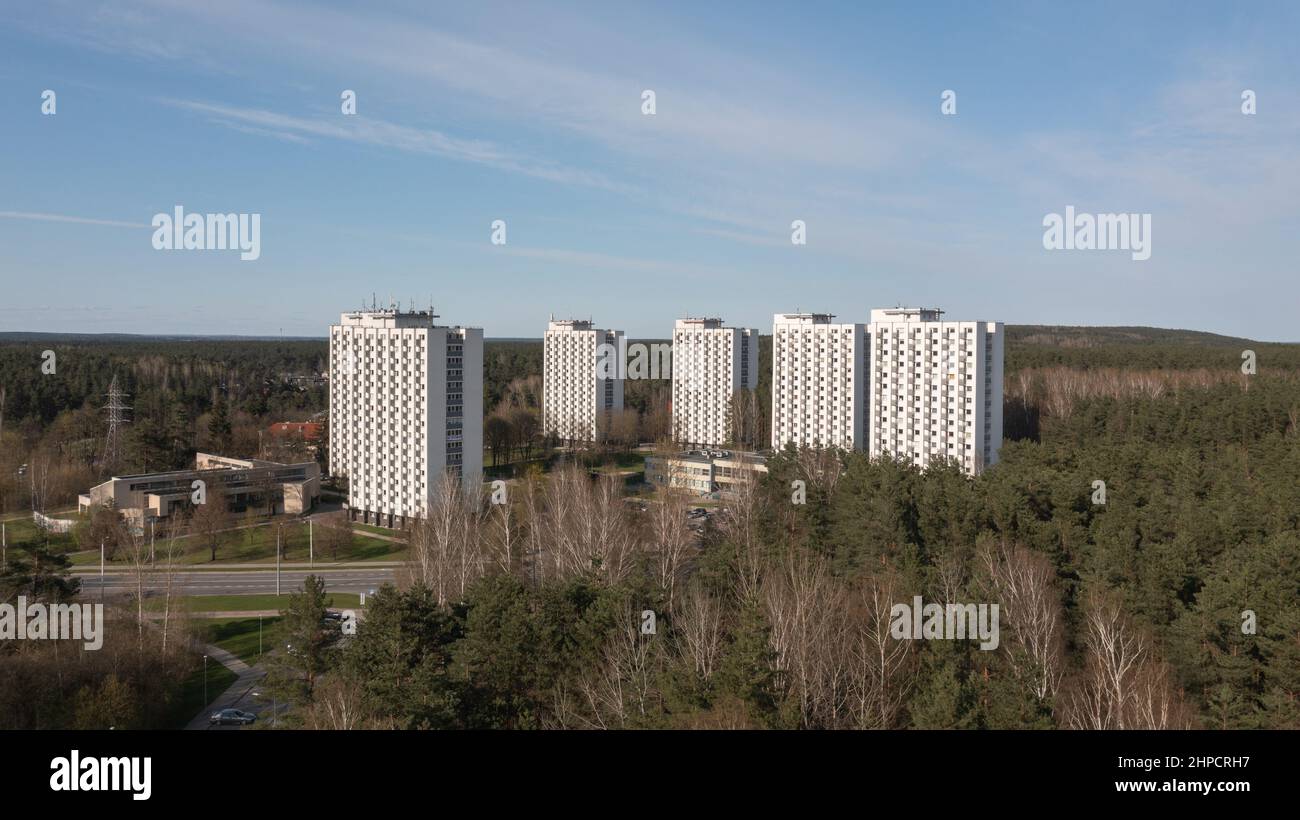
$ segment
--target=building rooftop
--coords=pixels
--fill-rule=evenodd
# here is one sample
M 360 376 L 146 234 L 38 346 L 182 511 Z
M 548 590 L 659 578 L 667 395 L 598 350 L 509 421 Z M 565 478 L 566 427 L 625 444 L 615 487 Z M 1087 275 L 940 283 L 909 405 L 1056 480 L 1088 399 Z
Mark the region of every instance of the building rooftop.
M 557 320 L 552 316 L 548 323 L 548 330 L 594 330 L 593 320 L 589 319 L 584 320 L 580 319 L 563 319 Z
M 876 309 L 871 310 L 871 322 L 929 322 L 942 321 L 943 310 L 938 308 L 910 307 L 898 307 L 894 308 Z
M 723 319 L 715 317 L 684 317 L 676 320 L 676 327 L 681 329 L 702 328 L 706 329 L 715 328 L 721 328 L 723 325 Z
M 785 313 L 781 314 L 774 314 L 774 323 L 829 324 L 836 318 L 836 314 L 824 313 Z

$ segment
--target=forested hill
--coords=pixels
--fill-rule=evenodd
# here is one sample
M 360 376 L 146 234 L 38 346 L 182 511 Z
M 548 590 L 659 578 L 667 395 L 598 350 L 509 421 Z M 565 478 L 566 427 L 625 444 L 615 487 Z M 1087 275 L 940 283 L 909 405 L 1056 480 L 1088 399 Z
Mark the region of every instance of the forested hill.
M 160 335 L 120 333 L 75 333 L 12 331 L 0 332 L 0 342 L 25 342 L 38 343 L 43 341 L 84 344 L 106 343 L 215 342 L 239 341 L 246 342 L 287 341 L 314 341 L 324 344 L 326 340 L 324 336 L 240 335 L 190 335 L 182 334 Z
M 1201 368 L 1235 370 L 1241 368 L 1243 351 L 1254 350 L 1259 369 L 1300 370 L 1300 343 L 1281 343 L 1265 342 L 1198 331 L 1144 327 L 1121 327 L 1006 325 L 1006 371 L 1010 373 L 1023 368 L 1058 366 L 1086 369 L 1100 368 L 1182 370 Z
M 1110 344 L 1185 345 L 1195 345 L 1213 347 L 1260 343 L 1249 339 L 1193 330 L 1146 327 L 1104 326 L 1014 325 L 1005 325 L 1008 341 L 1024 344 L 1038 344 L 1067 347 L 1097 347 Z

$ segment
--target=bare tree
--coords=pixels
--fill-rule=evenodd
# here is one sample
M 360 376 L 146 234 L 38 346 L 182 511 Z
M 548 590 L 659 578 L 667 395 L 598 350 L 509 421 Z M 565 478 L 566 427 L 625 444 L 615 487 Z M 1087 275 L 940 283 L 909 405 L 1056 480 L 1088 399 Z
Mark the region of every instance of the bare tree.
M 522 448 L 524 461 L 532 457 L 532 450 L 540 431 L 540 422 L 536 412 L 525 407 L 520 407 L 511 411 L 509 417 L 516 435 L 515 442 Z
M 834 727 L 842 715 L 847 691 L 846 653 L 842 650 L 845 633 L 845 601 L 842 587 L 833 577 L 825 559 L 800 550 L 789 553 L 778 567 L 766 574 L 762 587 L 765 608 L 771 628 L 770 639 L 777 671 L 788 681 L 791 694 L 797 702 L 802 726 L 806 728 Z
M 134 588 L 136 610 L 138 651 L 143 652 L 145 619 L 144 606 L 147 591 L 151 585 L 151 578 L 154 569 L 151 561 L 148 540 L 142 525 L 138 525 L 137 521 L 124 516 L 119 516 L 117 524 L 118 531 L 117 540 L 119 554 L 127 563 Z
M 625 578 L 632 569 L 638 546 L 638 535 L 630 525 L 621 492 L 621 480 L 615 476 L 601 476 L 593 481 L 584 470 L 573 463 L 549 474 L 540 515 L 531 518 L 528 526 L 541 528 L 539 539 L 545 550 L 550 572 L 561 578 L 594 576 L 612 583 Z
M 484 442 L 492 452 L 492 464 L 497 465 L 501 460 L 501 456 L 508 451 L 509 445 L 515 433 L 512 424 L 504 414 L 494 413 L 486 419 L 483 425 L 483 434 Z
M 32 509 L 42 513 L 46 513 L 51 489 L 51 472 L 50 457 L 47 453 L 42 452 L 33 455 L 28 471 L 30 484 Z
M 503 503 L 492 503 L 488 516 L 487 531 L 485 542 L 493 563 L 501 572 L 509 574 L 514 572 L 519 557 L 516 552 L 521 549 L 518 518 L 513 500 L 508 495 Z
M 718 516 L 718 528 L 731 550 L 736 598 L 742 601 L 755 600 L 760 587 L 765 560 L 766 546 L 762 535 L 763 519 L 769 502 L 760 488 L 758 476 L 754 471 L 742 470 L 732 485 L 727 511 Z
M 321 551 L 329 555 L 333 561 L 339 561 L 340 554 L 344 553 L 351 548 L 353 537 L 352 527 L 345 513 L 339 513 L 318 516 L 313 519 L 318 534 L 315 539 L 320 545 Z
M 849 710 L 856 728 L 896 729 L 904 700 L 910 688 L 911 680 L 908 673 L 912 662 L 912 641 L 895 639 L 890 633 L 893 604 L 907 597 L 893 568 L 886 567 L 868 576 L 855 590 L 851 597 L 850 618 L 854 628 L 850 648 L 852 663 Z
M 720 602 L 704 590 L 703 586 L 697 583 L 688 587 L 674 616 L 673 638 L 677 653 L 702 681 L 708 681 L 713 675 L 721 658 L 724 647 L 723 608 Z
M 409 550 L 408 571 L 413 580 L 428 586 L 440 604 L 446 604 L 463 596 L 469 584 L 484 574 L 486 562 L 479 543 L 484 502 L 476 494 L 472 497 L 462 489 L 459 477 L 449 473 L 442 476 L 435 483 L 427 504 L 426 516 L 416 520 L 408 535 Z
M 617 630 L 606 642 L 596 667 L 581 672 L 578 689 L 587 708 L 574 716 L 589 727 L 605 729 L 626 728 L 647 717 L 654 709 L 658 693 L 654 685 L 661 655 L 654 635 L 641 634 L 639 614 L 630 606 L 625 611 L 625 625 Z
M 632 408 L 625 408 L 611 416 L 609 424 L 609 438 L 612 443 L 621 448 L 632 449 L 638 445 L 639 422 L 640 418 L 638 411 Z
M 455 554 L 457 559 L 455 565 L 458 598 L 463 598 L 470 584 L 485 575 L 487 570 L 487 557 L 482 545 L 484 522 L 486 514 L 484 497 L 476 491 L 462 491 L 460 499 L 461 507 L 457 521 L 458 525 Z
M 173 612 L 173 602 L 177 579 L 176 562 L 184 553 L 183 543 L 189 523 L 184 513 L 178 511 L 167 524 L 166 533 L 162 543 L 163 553 L 163 563 L 160 571 L 162 584 L 163 598 L 161 625 L 161 652 L 167 655 L 171 625 L 177 613 Z
M 796 458 L 796 467 L 799 477 L 806 481 L 809 486 L 816 486 L 828 496 L 832 494 L 839 479 L 843 473 L 843 465 L 840 451 L 830 447 L 803 447 L 798 450 Z
M 1001 623 L 1005 625 L 1008 639 L 1000 641 L 1015 678 L 1025 683 L 1033 695 L 1041 701 L 1056 697 L 1064 671 L 1064 637 L 1061 600 L 1055 584 L 1055 569 L 1047 556 L 1014 544 L 988 542 L 980 547 L 978 559 L 987 577 L 992 597 L 1000 606 Z
M 213 492 L 208 494 L 203 504 L 196 505 L 190 519 L 190 526 L 193 532 L 210 549 L 210 560 L 216 562 L 221 533 L 231 527 L 231 517 L 227 507 L 227 500 L 223 493 Z
M 648 505 L 649 529 L 648 547 L 652 554 L 656 578 L 667 600 L 669 612 L 674 611 L 677 582 L 683 571 L 693 543 L 693 537 L 687 522 L 689 501 L 686 489 L 672 486 L 671 479 L 668 484 L 657 491 L 655 502 Z
M 751 451 L 760 449 L 767 437 L 767 432 L 764 428 L 764 415 L 759 404 L 756 389 L 738 389 L 733 393 L 728 407 L 729 439 L 738 448 Z
M 366 720 L 363 692 L 360 682 L 351 676 L 331 675 L 317 686 L 310 704 L 305 711 L 304 722 L 307 729 L 340 730 L 350 730 L 364 728 Z
M 528 472 L 521 486 L 521 493 L 526 521 L 523 530 L 530 572 L 534 585 L 540 584 L 544 579 L 542 574 L 545 566 L 542 559 L 549 512 L 546 508 L 542 480 L 535 472 Z
M 1190 728 L 1192 721 L 1181 692 L 1174 688 L 1167 666 L 1155 653 L 1150 637 L 1125 615 L 1116 595 L 1094 591 L 1086 597 L 1083 609 L 1083 642 L 1086 656 L 1083 674 L 1069 694 L 1065 708 L 1064 723 L 1072 729 L 1149 729 Z

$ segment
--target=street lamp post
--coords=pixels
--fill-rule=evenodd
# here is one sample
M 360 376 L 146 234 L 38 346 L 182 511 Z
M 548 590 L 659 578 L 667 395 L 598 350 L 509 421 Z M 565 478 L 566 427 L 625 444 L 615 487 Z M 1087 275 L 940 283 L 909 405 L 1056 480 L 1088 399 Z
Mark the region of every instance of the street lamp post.
M 104 601 L 105 592 L 104 588 L 105 578 L 105 540 L 101 538 L 101 572 L 100 577 L 101 601 Z
M 281 554 L 280 540 L 281 528 L 277 523 L 276 534 L 276 595 L 280 596 L 280 576 Z
M 275 695 L 272 694 L 273 707 L 272 722 L 271 720 L 272 725 L 275 725 L 278 715 L 278 701 Z M 252 692 L 253 696 L 257 698 L 263 697 L 263 693 L 259 692 Z
M 204 653 L 204 701 L 206 705 L 209 702 L 208 697 L 208 655 Z
M 262 632 L 263 620 L 263 616 L 259 613 L 259 660 L 263 653 Z

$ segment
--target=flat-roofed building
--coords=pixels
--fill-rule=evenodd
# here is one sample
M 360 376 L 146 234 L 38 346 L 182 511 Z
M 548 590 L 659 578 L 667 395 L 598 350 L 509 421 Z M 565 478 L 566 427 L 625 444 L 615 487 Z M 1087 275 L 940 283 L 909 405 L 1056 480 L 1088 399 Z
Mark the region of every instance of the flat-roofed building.
M 832 314 L 813 313 L 775 314 L 773 321 L 771 442 L 774 449 L 780 450 L 788 444 L 812 447 L 835 447 L 847 450 L 865 450 L 866 386 L 864 370 L 869 340 L 865 323 L 836 323 Z
M 757 329 L 725 327 L 720 318 L 684 318 L 676 320 L 672 340 L 672 389 L 671 410 L 673 439 L 680 444 L 690 446 L 721 446 L 733 442 L 733 399 L 739 391 L 756 389 L 758 379 L 758 333 Z
M 935 308 L 894 308 L 872 310 L 870 323 L 868 452 L 872 457 L 889 456 L 903 458 L 923 468 L 938 458 L 955 459 L 969 475 L 997 463 L 1003 432 L 1004 325 L 997 321 L 943 321 L 943 311 Z
M 86 512 L 97 506 L 109 507 L 137 519 L 164 519 L 191 508 L 197 481 L 202 481 L 203 496 L 209 499 L 218 494 L 231 509 L 240 510 L 249 506 L 269 507 L 274 513 L 299 514 L 311 511 L 320 497 L 320 471 L 316 461 L 286 464 L 256 459 L 239 459 L 198 452 L 194 469 L 186 470 L 116 476 L 93 487 L 78 499 L 79 512 Z
M 557 320 L 551 318 L 544 337 L 542 420 L 543 433 L 571 442 L 593 442 L 602 438 L 614 414 L 623 410 L 624 390 L 624 331 L 595 328 L 591 320 Z
M 400 527 L 425 514 L 436 483 L 451 475 L 469 490 L 477 490 L 482 480 L 483 331 L 479 328 L 435 325 L 433 310 L 404 312 L 392 309 L 346 313 L 330 329 L 330 392 L 329 425 L 331 475 L 347 477 L 350 517 L 390 527 Z
M 726 450 L 686 450 L 665 455 L 647 456 L 645 463 L 645 477 L 647 482 L 658 487 L 678 487 L 703 495 L 730 495 L 738 483 L 755 480 L 767 472 L 766 457 L 759 454 Z

